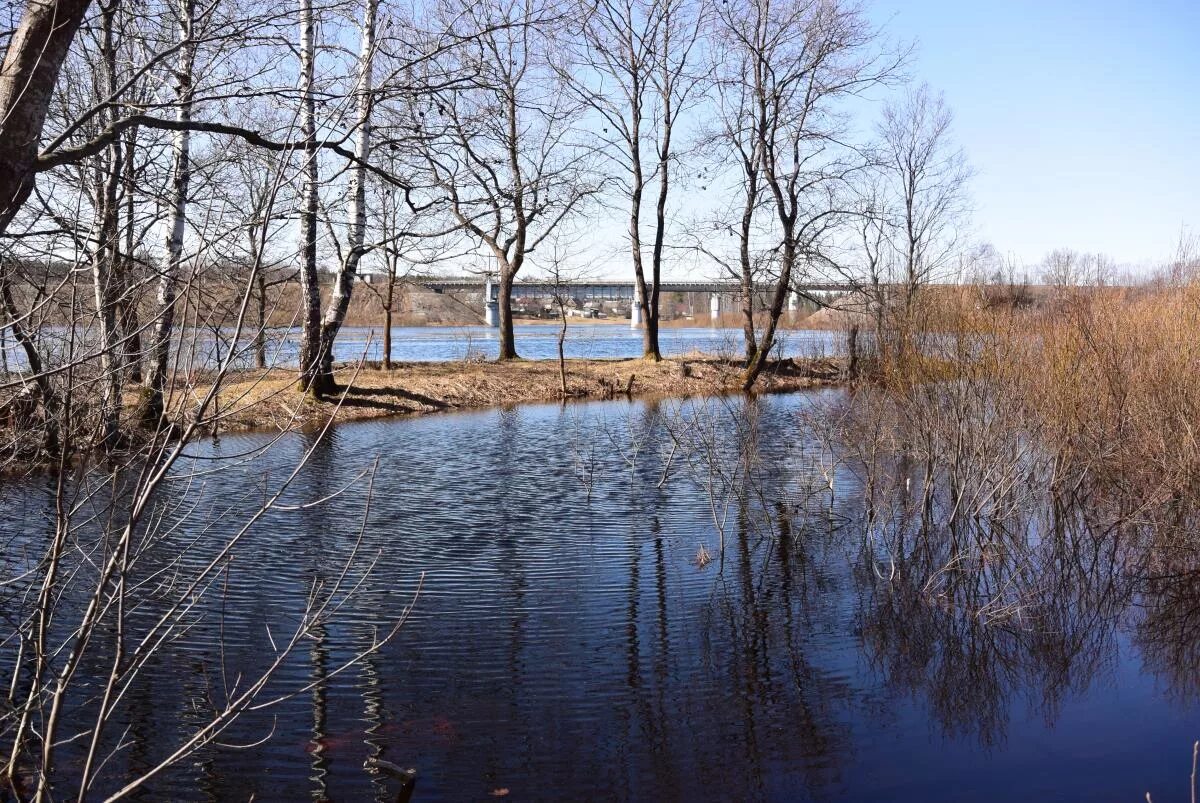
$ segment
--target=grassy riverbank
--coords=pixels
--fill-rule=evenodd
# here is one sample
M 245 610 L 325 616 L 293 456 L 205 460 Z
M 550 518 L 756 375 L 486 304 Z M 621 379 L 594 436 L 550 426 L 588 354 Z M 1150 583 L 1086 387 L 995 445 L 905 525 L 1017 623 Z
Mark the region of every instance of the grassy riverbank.
M 215 426 L 223 432 L 258 429 L 281 429 L 322 423 L 330 417 L 340 421 L 474 409 L 513 404 L 557 401 L 563 398 L 558 361 L 514 361 L 501 363 L 487 362 L 396 363 L 389 372 L 370 365 L 362 368 L 343 366 L 335 376 L 344 393 L 326 400 L 315 400 L 297 391 L 295 371 L 284 369 L 250 372 L 225 378 L 216 407 Z M 566 361 L 568 399 L 604 399 L 618 397 L 691 397 L 736 391 L 740 385 L 741 367 L 737 362 L 706 356 L 670 358 L 657 363 L 636 359 L 578 359 Z M 836 383 L 842 374 L 840 361 L 823 359 L 783 360 L 762 376 L 761 392 L 783 392 Z M 206 389 L 201 383 L 191 393 L 203 394 Z

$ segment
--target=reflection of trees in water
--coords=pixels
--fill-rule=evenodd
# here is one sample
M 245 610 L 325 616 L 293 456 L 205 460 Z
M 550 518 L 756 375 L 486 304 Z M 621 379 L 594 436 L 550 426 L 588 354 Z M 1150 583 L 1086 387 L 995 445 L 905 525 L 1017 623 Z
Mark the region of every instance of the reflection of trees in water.
M 679 720 L 677 706 L 683 701 L 678 696 L 677 673 L 670 642 L 671 618 L 661 522 L 656 515 L 648 515 L 645 532 L 629 531 L 627 600 L 625 606 L 626 679 L 627 691 L 632 704 L 622 716 L 625 744 L 643 746 L 641 756 L 625 750 L 622 759 L 629 771 L 621 778 L 623 798 L 634 799 L 645 793 L 633 768 L 651 772 L 656 789 L 680 789 L 679 774 L 689 740 L 689 734 L 674 727 Z M 651 588 L 643 588 L 643 562 L 649 564 Z M 645 606 L 645 596 L 649 596 L 649 606 Z
M 622 715 L 626 742 L 645 754 L 623 756 L 631 762 L 615 795 L 635 799 L 651 791 L 671 797 L 692 789 L 707 790 L 717 797 L 736 793 L 751 799 L 766 797 L 782 766 L 815 788 L 825 788 L 848 747 L 848 729 L 833 710 L 846 695 L 834 673 L 823 670 L 809 656 L 812 631 L 832 628 L 828 607 L 817 604 L 807 543 L 791 543 L 789 532 L 797 502 L 789 483 L 795 476 L 759 451 L 758 441 L 765 428 L 754 405 L 737 400 L 711 400 L 680 405 L 656 405 L 630 427 L 630 441 L 621 455 L 631 478 L 631 504 L 638 510 L 628 535 L 628 561 L 625 571 L 625 675 L 632 704 Z M 670 511 L 669 499 L 680 491 L 708 517 L 724 548 L 705 576 L 712 590 L 699 609 L 685 605 L 675 561 L 693 545 L 668 546 L 661 517 Z M 768 438 L 776 436 L 779 419 L 766 426 Z
M 1195 519 L 1157 501 L 1157 490 L 1127 486 L 1120 477 L 1064 469 L 1065 462 L 1040 450 L 1028 435 L 996 413 L 996 402 L 980 388 L 921 389 L 922 398 L 908 406 L 867 398 L 812 428 L 836 447 L 844 469 L 853 473 L 862 490 L 860 508 L 844 531 L 861 533 L 857 570 L 858 622 L 868 659 L 892 687 L 923 701 L 949 737 L 974 736 L 986 745 L 1004 739 L 1012 697 L 1022 693 L 1053 724 L 1065 696 L 1082 693 L 1118 660 L 1117 634 L 1133 605 L 1142 611 L 1135 637 L 1148 667 L 1192 695 L 1200 682 L 1200 607 L 1193 580 L 1200 576 L 1200 564 L 1183 522 Z
M 1137 553 L 1128 528 L 1089 508 L 1056 500 L 1016 521 L 961 516 L 943 519 L 939 513 L 889 520 L 890 564 L 886 575 L 874 564 L 857 572 L 860 585 L 860 625 L 868 655 L 891 684 L 915 696 L 923 696 L 948 736 L 975 735 L 986 745 L 1003 738 L 1011 696 L 1017 692 L 1041 694 L 1034 702 L 1052 724 L 1064 695 L 1083 692 L 1117 658 L 1116 629 L 1130 601 L 1130 575 Z
M 1154 529 L 1142 575 L 1136 585 L 1134 628 L 1134 642 L 1140 651 L 1144 667 L 1161 678 L 1173 694 L 1183 701 L 1193 702 L 1200 698 L 1200 543 L 1197 539 L 1200 517 L 1196 511 L 1174 502 L 1164 522 Z
M 312 798 L 317 801 L 329 800 L 328 780 L 330 773 L 330 761 L 328 740 L 331 736 L 328 725 L 329 691 L 328 685 L 329 663 L 329 652 L 326 646 L 327 633 L 323 625 L 317 625 L 314 629 L 314 636 L 309 650 L 312 714 L 312 731 L 310 751 L 310 779 L 312 783 Z
M 360 667 L 358 684 L 363 704 L 363 721 L 367 724 L 362 739 L 367 748 L 367 761 L 385 758 L 386 739 L 382 732 L 385 725 L 393 719 L 386 702 L 380 654 L 372 653 L 364 657 Z M 393 794 L 381 773 L 371 775 L 372 794 L 377 803 L 385 803 L 392 800 Z M 364 646 L 369 646 L 372 635 L 371 630 L 364 630 L 360 637 Z
M 309 701 L 311 706 L 311 733 L 309 746 L 310 793 L 313 800 L 324 801 L 330 799 L 329 780 L 331 770 L 329 713 L 330 703 L 329 673 L 331 661 L 328 630 L 321 622 L 313 627 L 308 652 Z M 305 556 L 305 573 L 308 577 L 309 596 L 316 596 L 320 588 L 330 581 L 327 570 L 328 555 L 333 552 L 334 545 L 328 542 L 345 530 L 344 524 L 335 518 L 326 505 L 316 505 L 302 511 L 304 537 L 298 542 Z M 313 449 L 310 461 L 311 471 L 302 474 L 300 486 L 308 500 L 324 499 L 334 492 L 339 473 L 336 469 L 338 430 L 332 426 L 323 438 L 309 432 L 303 435 L 307 448 Z
M 834 773 L 849 751 L 849 738 L 834 709 L 846 696 L 838 681 L 810 659 L 810 639 L 837 626 L 832 611 L 821 602 L 818 578 L 814 576 L 807 538 L 791 540 L 790 513 L 782 503 L 776 501 L 773 512 L 743 504 L 738 508 L 736 536 L 732 558 L 718 582 L 714 605 L 722 618 L 719 643 L 727 650 L 727 680 L 742 710 L 747 758 L 745 772 L 760 791 L 772 758 L 790 759 L 811 788 L 822 788 L 832 780 L 821 773 Z M 780 756 L 777 736 L 783 718 L 794 746 Z M 773 493 L 768 488 L 759 488 L 764 496 Z
M 494 413 L 475 459 L 494 475 L 464 490 L 487 498 L 462 507 L 478 518 L 461 533 L 424 533 L 427 521 L 443 527 L 453 510 L 425 520 L 412 504 L 382 498 L 370 522 L 374 548 L 394 544 L 398 575 L 424 564 L 471 572 L 470 580 L 450 579 L 420 602 L 411 643 L 366 659 L 337 679 L 348 652 L 372 644 L 374 622 L 396 594 L 390 583 L 370 582 L 344 611 L 354 625 L 316 623 L 279 681 L 305 690 L 283 709 L 279 752 L 212 749 L 199 753 L 186 783 L 214 800 L 238 791 L 342 796 L 346 783 L 361 797 L 386 795 L 386 786 L 360 772 L 368 754 L 419 767 L 434 794 L 456 784 L 483 783 L 482 793 L 531 778 L 602 778 L 598 798 L 686 797 L 701 789 L 715 797 L 766 798 L 784 789 L 835 792 L 855 782 L 844 769 L 872 757 L 853 755 L 866 727 L 886 726 L 899 698 L 913 698 L 949 737 L 1002 742 L 1015 700 L 1028 700 L 1053 723 L 1064 699 L 1084 691 L 1116 662 L 1118 633 L 1131 634 L 1146 667 L 1188 700 L 1200 690 L 1200 557 L 1191 507 L 1097 477 L 1047 483 L 1044 462 L 1006 440 L 1004 457 L 974 455 L 992 436 L 972 435 L 949 450 L 950 471 L 933 452 L 945 439 L 870 422 L 843 425 L 825 409 L 822 427 L 764 398 L 626 407 L 600 424 L 564 411 L 564 421 L 598 444 L 585 489 L 573 475 L 577 445 L 536 430 L 537 412 Z M 131 766 L 156 761 L 163 719 L 188 717 L 177 702 L 224 698 L 237 670 L 262 662 L 264 622 L 278 633 L 316 588 L 334 582 L 358 527 L 358 503 L 299 509 L 273 526 L 222 579 L 243 615 L 227 619 L 215 605 L 187 620 L 187 638 L 143 670 L 156 678 L 143 697 L 131 694 L 117 732 L 129 734 Z M 333 495 L 347 481 L 355 429 L 345 427 L 317 447 L 286 501 L 299 505 Z M 221 742 L 252 746 L 271 732 L 270 717 L 248 717 Z M 722 557 L 702 570 L 689 562 L 699 541 L 714 549 L 721 533 Z M 389 492 L 401 500 L 413 475 L 388 468 Z M 861 655 L 887 684 L 882 694 L 860 672 Z M 232 492 L 218 496 L 213 508 L 234 507 Z M 106 668 L 99 660 L 80 670 L 96 677 Z M 260 785 L 268 770 L 281 787 Z M 240 487 L 250 504 L 262 492 Z M 151 597 L 142 614 L 160 615 Z

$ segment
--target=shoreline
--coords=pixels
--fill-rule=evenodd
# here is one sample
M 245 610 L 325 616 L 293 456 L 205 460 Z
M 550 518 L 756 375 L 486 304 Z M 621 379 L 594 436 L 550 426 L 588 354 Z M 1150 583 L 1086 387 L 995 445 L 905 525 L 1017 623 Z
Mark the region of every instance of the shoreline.
M 568 394 L 562 395 L 558 360 L 521 360 L 502 362 L 398 362 L 387 372 L 376 363 L 337 366 L 338 395 L 320 401 L 298 391 L 294 369 L 272 369 L 228 375 L 215 404 L 215 425 L 207 428 L 210 433 L 277 432 L 323 425 L 332 415 L 334 423 L 385 418 L 397 418 L 548 402 L 609 400 L 616 398 L 690 398 L 740 392 L 741 364 L 735 361 L 704 355 L 667 358 L 657 363 L 638 358 L 566 359 Z M 829 358 L 787 359 L 770 364 L 760 377 L 755 394 L 790 392 L 842 383 L 842 361 Z M 195 389 L 202 394 L 207 388 L 201 385 Z
M 298 390 L 296 368 L 251 369 L 227 374 L 195 437 L 261 432 L 310 431 L 332 423 L 405 418 L 443 413 L 470 412 L 521 405 L 626 399 L 686 399 L 741 394 L 742 366 L 741 361 L 696 353 L 651 362 L 642 358 L 566 359 L 568 394 L 562 394 L 558 360 L 396 362 L 387 372 L 377 363 L 343 363 L 335 366 L 336 395 L 320 400 Z M 759 378 L 752 395 L 784 393 L 845 384 L 843 360 L 836 357 L 785 358 L 768 364 Z M 0 435 L 13 449 L 0 464 L 0 477 L 17 476 L 51 466 L 39 443 L 30 443 L 12 423 L 0 418 Z M 177 387 L 168 401 L 168 419 L 173 430 L 194 420 L 195 405 L 211 389 L 211 377 L 197 376 L 191 384 Z M 127 429 L 120 453 L 131 453 L 152 434 L 137 425 L 145 395 L 141 385 L 128 385 L 123 393 L 121 417 Z M 70 455 L 70 463 L 87 462 L 94 450 L 85 448 Z

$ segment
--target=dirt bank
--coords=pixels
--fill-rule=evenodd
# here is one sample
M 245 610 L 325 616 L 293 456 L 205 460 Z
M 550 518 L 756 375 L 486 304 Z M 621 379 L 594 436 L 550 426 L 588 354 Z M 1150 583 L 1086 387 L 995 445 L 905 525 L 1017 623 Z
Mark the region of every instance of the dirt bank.
M 220 431 L 286 428 L 323 423 L 331 414 L 341 421 L 470 409 L 511 404 L 556 401 L 562 398 L 557 361 L 517 361 L 502 363 L 487 362 L 397 363 L 390 372 L 369 366 L 357 371 L 349 366 L 337 370 L 338 384 L 351 386 L 342 397 L 319 402 L 297 392 L 294 371 L 278 369 L 228 378 L 217 402 Z M 708 356 L 672 358 L 655 364 L 639 359 L 607 360 L 568 360 L 566 366 L 569 399 L 603 399 L 628 396 L 639 397 L 688 397 L 737 391 L 742 373 L 738 364 Z M 783 360 L 761 376 L 759 392 L 783 392 L 836 383 L 841 375 L 841 364 L 833 359 Z

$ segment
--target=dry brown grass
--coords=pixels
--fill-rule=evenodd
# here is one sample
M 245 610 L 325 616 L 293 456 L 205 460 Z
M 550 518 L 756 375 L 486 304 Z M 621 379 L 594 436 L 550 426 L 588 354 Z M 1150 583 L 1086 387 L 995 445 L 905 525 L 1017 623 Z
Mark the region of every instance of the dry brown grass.
M 916 344 L 903 359 L 889 359 L 886 347 L 873 372 L 887 388 L 908 399 L 933 398 L 923 390 L 931 385 L 956 388 L 948 396 L 964 407 L 951 418 L 956 430 L 994 424 L 997 413 L 1005 416 L 1005 425 L 1042 445 L 1054 457 L 1057 473 L 1066 478 L 1106 475 L 1159 495 L 1177 495 L 1200 488 L 1200 443 L 1196 432 L 1200 412 L 1200 284 L 1144 289 L 1072 289 L 1032 310 L 989 306 L 981 295 L 943 293 L 928 299 L 908 336 Z M 946 393 L 935 398 L 945 405 Z
M 294 371 L 281 369 L 227 376 L 216 403 L 220 430 L 277 429 L 315 424 L 333 416 L 340 421 L 469 409 L 523 403 L 560 401 L 561 397 L 557 361 L 514 361 L 501 363 L 492 362 L 396 363 L 390 372 L 371 365 L 359 369 L 346 365 L 335 373 L 345 395 L 318 401 L 297 391 Z M 741 384 L 741 365 L 710 357 L 686 357 L 653 362 L 638 360 L 567 360 L 568 385 L 571 399 L 602 399 L 627 396 L 646 397 L 688 397 L 735 391 Z M 783 392 L 837 382 L 842 372 L 838 361 L 824 359 L 800 361 L 785 360 L 764 376 L 761 392 Z M 208 389 L 201 381 L 189 393 L 199 397 Z
M 1044 422 L 1047 435 L 1079 461 L 1089 461 L 1134 479 L 1151 480 L 1175 492 L 1195 487 L 1200 475 L 1200 444 L 1195 433 L 1200 412 L 1200 286 L 1193 285 L 1130 298 L 1112 294 L 1081 300 L 1057 319 L 1043 319 L 1035 330 L 1038 341 L 1030 351 L 1029 372 L 1022 378 L 1031 409 Z

